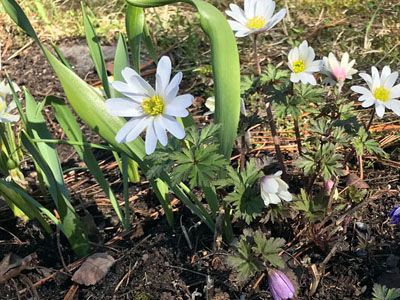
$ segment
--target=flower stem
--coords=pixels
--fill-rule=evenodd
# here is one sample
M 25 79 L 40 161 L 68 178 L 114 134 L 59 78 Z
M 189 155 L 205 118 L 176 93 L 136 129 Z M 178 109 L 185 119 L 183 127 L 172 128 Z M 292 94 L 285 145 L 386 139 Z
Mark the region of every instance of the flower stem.
M 284 177 L 286 176 L 286 169 L 284 163 L 283 155 L 280 146 L 280 139 L 278 134 L 277 131 L 274 118 L 271 107 L 271 101 L 267 101 L 270 102 L 266 104 L 266 107 L 267 117 L 271 131 L 271 132 L 273 139 L 276 155 L 278 162 L 279 163 Z M 257 67 L 257 75 L 260 76 L 261 74 L 261 68 L 259 59 L 258 54 L 257 43 L 257 39 L 258 35 L 256 34 L 254 35 L 253 44 L 253 51 L 255 63 Z
M 261 67 L 258 54 L 257 43 L 258 34 L 255 34 L 253 38 L 253 55 L 256 66 L 257 73 L 255 73 L 259 76 L 260 76 L 262 72 L 261 71 Z
M 301 139 L 300 130 L 299 126 L 298 119 L 299 118 L 295 117 L 293 119 L 295 133 L 297 146 L 299 155 L 302 155 L 302 150 Z

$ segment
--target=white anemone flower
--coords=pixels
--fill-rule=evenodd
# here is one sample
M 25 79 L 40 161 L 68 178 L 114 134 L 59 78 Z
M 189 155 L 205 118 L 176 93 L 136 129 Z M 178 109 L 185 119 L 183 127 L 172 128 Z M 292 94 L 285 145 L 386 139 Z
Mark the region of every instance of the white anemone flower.
M 316 85 L 316 80 L 312 73 L 316 72 L 320 72 L 322 65 L 322 60 L 315 60 L 315 53 L 312 47 L 309 47 L 307 41 L 303 41 L 298 48 L 296 47 L 291 50 L 288 55 L 289 67 L 292 71 L 290 79 L 292 82 L 297 83 L 300 81 L 304 84 L 308 83 L 312 85 Z
M 286 182 L 281 179 L 282 171 L 279 171 L 274 174 L 265 176 L 261 179 L 261 196 L 264 201 L 265 206 L 269 206 L 271 204 L 279 204 L 282 200 L 287 201 L 292 201 L 292 194 L 288 190 L 289 187 Z
M 17 114 L 18 115 L 11 114 L 11 111 L 15 109 L 16 107 L 16 105 L 14 101 L 11 101 L 9 105 L 7 105 L 5 98 L 4 98 L 0 96 L 0 121 L 1 123 L 16 122 L 19 120 L 19 115 Z
M 381 118 L 385 112 L 385 108 L 392 110 L 396 115 L 400 116 L 400 99 L 400 84 L 395 85 L 399 75 L 397 71 L 392 73 L 389 66 L 384 66 L 381 75 L 376 67 L 372 67 L 371 70 L 372 76 L 363 72 L 359 74 L 366 82 L 369 89 L 361 86 L 352 86 L 351 89 L 355 92 L 361 94 L 358 100 L 363 102 L 362 107 L 368 107 L 375 105 L 376 114 Z
M 358 72 L 356 69 L 352 69 L 355 63 L 355 60 L 349 61 L 349 55 L 346 51 L 342 56 L 340 63 L 333 53 L 329 53 L 328 57 L 324 57 L 323 60 L 324 65 L 323 66 L 323 73 L 328 76 L 327 81 L 328 83 L 333 85 L 337 83 L 341 86 L 346 79 L 352 79 L 352 75 L 356 74 Z
M 113 88 L 128 98 L 111 98 L 106 101 L 106 108 L 111 115 L 131 118 L 119 131 L 116 136 L 117 143 L 126 143 L 135 140 L 146 129 L 145 150 L 148 155 L 154 152 L 158 141 L 165 147 L 168 142 L 167 131 L 179 139 L 183 139 L 186 134 L 181 124 L 177 121 L 176 117 L 186 117 L 189 113 L 187 109 L 192 103 L 194 98 L 191 94 L 186 94 L 178 96 L 179 85 L 182 79 L 182 72 L 177 73 L 170 81 L 171 73 L 171 62 L 168 56 L 163 56 L 158 63 L 156 75 L 156 86 L 155 90 L 135 71 L 130 68 L 126 68 L 121 72 L 125 82 L 116 81 L 112 83 Z
M 244 11 L 237 4 L 230 4 L 230 10 L 225 11 L 227 15 L 235 20 L 228 20 L 228 21 L 233 31 L 236 31 L 235 36 L 238 37 L 244 37 L 253 33 L 257 34 L 271 29 L 285 17 L 286 13 L 286 9 L 282 9 L 274 15 L 275 7 L 276 6 L 275 1 L 269 0 L 244 0 Z

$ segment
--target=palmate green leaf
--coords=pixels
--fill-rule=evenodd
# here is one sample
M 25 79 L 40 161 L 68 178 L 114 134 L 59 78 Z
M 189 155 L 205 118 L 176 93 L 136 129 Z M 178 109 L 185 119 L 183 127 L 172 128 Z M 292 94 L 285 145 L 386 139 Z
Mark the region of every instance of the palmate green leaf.
M 259 254 L 267 261 L 274 266 L 280 268 L 284 268 L 284 263 L 282 259 L 278 254 L 284 249 L 282 249 L 285 244 L 285 240 L 280 238 L 271 238 L 267 239 L 261 231 L 256 231 L 253 236 L 255 244 L 253 248 L 254 252 Z
M 264 207 L 264 203 L 260 195 L 260 190 L 257 184 L 259 179 L 262 177 L 262 173 L 256 165 L 255 160 L 250 160 L 244 170 L 238 173 L 231 167 L 227 168 L 228 173 L 231 183 L 234 187 L 234 190 L 223 199 L 232 206 L 233 213 L 235 217 L 243 219 L 248 224 L 261 214 L 262 210 Z
M 232 266 L 237 273 L 240 280 L 244 280 L 249 279 L 253 276 L 259 271 L 262 270 L 262 265 L 258 259 L 252 254 L 252 250 L 251 246 L 247 243 L 246 239 L 242 238 L 239 242 L 237 249 L 237 253 L 234 255 L 228 256 L 227 260 L 228 264 Z
M 386 286 L 378 284 L 374 284 L 373 289 L 373 300 L 395 300 L 400 298 L 400 289 L 392 288 L 387 288 Z
M 85 32 L 87 43 L 91 57 L 96 69 L 96 71 L 102 83 L 104 91 L 108 98 L 110 98 L 111 94 L 104 57 L 101 47 L 99 39 L 96 34 L 92 24 L 87 15 L 85 7 L 82 1 L 81 5 L 82 7 L 83 20 Z
M 234 142 L 236 139 L 239 120 L 240 108 L 240 69 L 238 52 L 235 38 L 231 29 L 224 16 L 220 11 L 210 4 L 201 0 L 188 0 L 184 2 L 191 4 L 198 10 L 200 18 L 200 23 L 202 28 L 209 38 L 211 43 L 213 74 L 215 86 L 214 91 L 216 101 L 215 116 L 216 123 L 221 124 L 222 128 L 219 134 L 220 140 L 221 153 L 228 159 L 231 153 Z M 179 2 L 174 0 L 127 0 L 128 3 L 134 6 L 146 8 L 160 6 Z

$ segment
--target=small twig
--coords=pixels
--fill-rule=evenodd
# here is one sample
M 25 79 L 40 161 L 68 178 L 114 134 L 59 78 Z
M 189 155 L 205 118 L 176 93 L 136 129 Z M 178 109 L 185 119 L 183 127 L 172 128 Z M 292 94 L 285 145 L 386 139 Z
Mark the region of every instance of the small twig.
M 56 226 L 56 237 L 57 247 L 61 262 L 65 271 L 68 273 L 70 273 L 66 264 L 63 257 L 61 248 L 60 235 L 60 230 L 59 226 Z
M 258 54 L 257 46 L 257 42 L 258 34 L 254 34 L 253 41 L 253 52 L 254 60 L 256 65 L 257 75 L 260 76 L 262 72 Z

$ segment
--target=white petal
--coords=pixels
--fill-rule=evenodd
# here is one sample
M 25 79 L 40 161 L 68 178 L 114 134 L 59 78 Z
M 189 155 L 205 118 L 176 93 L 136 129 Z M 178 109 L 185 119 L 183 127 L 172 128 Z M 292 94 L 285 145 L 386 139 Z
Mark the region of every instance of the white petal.
M 387 79 L 383 82 L 385 88 L 391 89 L 396 82 L 398 78 L 399 75 L 398 72 L 394 72 L 392 73 L 385 78 Z
M 399 84 L 395 86 L 391 89 L 390 94 L 390 98 L 394 98 L 392 99 L 399 98 L 400 96 L 400 84 Z
M 188 110 L 185 109 L 180 107 L 172 106 L 167 106 L 164 111 L 164 114 L 175 117 L 187 117 L 189 114 Z
M 372 97 L 372 94 L 370 90 L 364 87 L 360 86 L 353 86 L 352 85 L 351 90 L 355 92 L 363 95 L 367 95 Z
M 6 113 L 4 113 L 0 115 L 0 122 L 6 123 L 9 122 L 17 122 L 20 118 L 20 116 L 18 115 L 14 115 Z
M 111 83 L 112 87 L 119 92 L 124 95 L 139 103 L 141 102 L 143 98 L 148 97 L 147 93 L 139 93 L 136 89 L 136 93 L 133 89 L 129 84 L 123 82 L 117 81 L 115 81 Z
M 253 32 L 249 30 L 245 30 L 247 31 L 244 30 L 242 31 L 237 31 L 235 34 L 236 37 L 243 37 L 247 36 Z
M 368 85 L 371 90 L 372 88 L 372 77 L 368 74 L 364 73 L 360 73 L 359 75 Z
M 149 124 L 151 122 L 151 118 L 145 117 L 141 118 L 140 119 L 140 120 L 132 130 L 127 134 L 126 138 L 126 142 L 130 142 L 136 139 L 145 129 Z
M 391 70 L 389 66 L 384 66 L 383 70 L 382 68 L 381 77 L 381 85 L 383 85 L 386 80 L 391 73 Z
M 260 1 L 260 2 L 265 4 L 263 6 L 264 12 L 261 10 L 258 12 L 259 14 L 265 16 L 265 20 L 269 21 L 272 17 L 275 11 L 275 7 L 276 7 L 275 1 L 270 0 L 266 0 L 264 1 Z
M 246 24 L 247 21 L 243 10 L 238 6 L 235 4 L 230 4 L 229 8 L 230 6 L 231 11 L 227 10 L 226 13 L 226 14 L 242 24 Z
M 359 98 L 360 101 L 365 101 L 361 104 L 362 106 L 362 107 L 366 108 L 371 106 L 376 102 L 374 98 L 366 96 L 365 95 L 364 99 L 361 100 L 362 97 Z
M 171 65 L 171 61 L 169 57 L 167 56 L 163 56 L 159 61 L 157 66 L 156 79 L 156 92 L 161 95 L 164 95 L 164 93 L 169 83 L 170 79 L 172 66 Z
M 162 120 L 162 116 L 155 118 L 153 123 L 155 131 L 156 134 L 158 139 L 163 146 L 166 146 L 168 142 L 168 138 L 166 132 L 166 130 L 163 124 Z
M 132 119 L 125 124 L 124 125 L 118 132 L 115 139 L 118 143 L 122 143 L 126 141 L 126 137 L 131 130 L 133 130 L 137 124 L 141 119 L 142 118 L 135 118 L 133 119 Z
M 9 113 L 10 112 L 16 108 L 17 107 L 15 101 L 11 101 L 5 110 L 5 112 Z
M 271 204 L 279 204 L 281 201 L 279 197 L 275 194 L 267 194 L 269 195 L 269 199 Z
M 312 85 L 316 85 L 317 83 L 315 78 L 312 74 L 304 72 L 299 74 L 299 77 L 303 84 L 307 84 L 308 83 Z
M 380 77 L 379 72 L 376 67 L 372 66 L 374 67 L 371 67 L 372 79 L 372 88 L 375 88 L 375 86 L 380 85 Z
M 121 73 L 124 79 L 129 86 L 131 90 L 130 92 L 138 94 L 143 94 L 151 96 L 154 94 L 154 90 L 138 73 L 134 70 L 128 67 L 127 67 L 123 69 Z M 122 91 L 119 92 L 123 93 Z
M 176 94 L 179 89 L 179 86 L 181 82 L 183 76 L 182 72 L 178 72 L 172 79 L 166 88 L 165 91 L 164 95 L 161 96 L 164 96 L 166 98 L 170 97 L 174 97 L 177 95 L 173 96 L 172 95 L 176 90 Z
M 177 138 L 179 139 L 183 139 L 185 136 L 185 132 L 182 126 L 175 118 L 168 116 L 164 115 L 162 119 L 162 122 L 167 131 L 168 131 Z
M 155 150 L 157 143 L 157 137 L 152 123 L 148 125 L 146 131 L 145 146 L 145 150 L 147 155 L 148 155 L 152 154 Z
M 251 19 L 251 18 L 255 17 L 255 13 L 256 1 L 258 0 L 245 0 L 244 3 L 244 8 L 245 16 L 247 19 Z
M 143 113 L 140 106 L 134 101 L 130 99 L 122 98 L 112 98 L 105 101 L 105 105 L 108 112 L 110 114 L 114 116 L 127 117 L 138 117 L 143 115 Z
M 320 72 L 321 70 L 322 62 L 321 60 L 317 60 L 312 62 L 310 62 L 312 63 L 308 65 L 305 71 L 306 72 L 311 73 L 316 72 Z
M 278 196 L 282 199 L 289 202 L 292 201 L 293 197 L 292 199 L 292 194 L 290 192 L 286 191 L 282 191 L 280 192 L 279 192 Z
M 300 77 L 299 74 L 293 73 L 291 73 L 290 81 L 294 83 L 298 83 L 300 81 Z
M 281 9 L 278 13 L 273 16 L 266 24 L 265 26 L 264 26 L 266 30 L 268 30 L 272 28 L 284 18 L 286 14 L 286 9 Z
M 261 180 L 261 189 L 268 193 L 277 193 L 279 188 L 279 185 L 276 179 L 272 177 L 268 176 L 264 176 Z
M 178 106 L 182 108 L 186 108 L 192 105 L 194 98 L 191 94 L 186 94 L 182 95 L 175 97 L 172 101 L 168 102 L 168 105 Z
M 385 112 L 385 106 L 383 104 L 376 102 L 375 107 L 376 111 L 376 115 L 377 114 L 379 118 L 382 118 Z
M 228 22 L 230 26 L 233 31 L 245 31 L 249 29 L 244 25 L 236 21 L 230 20 L 228 20 Z
M 400 115 L 400 100 L 391 100 L 386 103 L 385 102 L 385 106 L 393 111 L 396 115 Z

